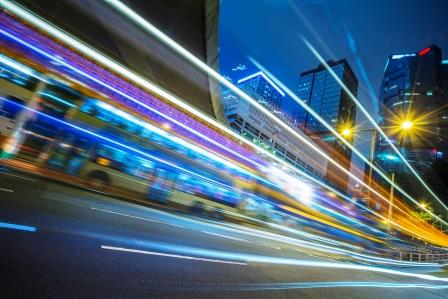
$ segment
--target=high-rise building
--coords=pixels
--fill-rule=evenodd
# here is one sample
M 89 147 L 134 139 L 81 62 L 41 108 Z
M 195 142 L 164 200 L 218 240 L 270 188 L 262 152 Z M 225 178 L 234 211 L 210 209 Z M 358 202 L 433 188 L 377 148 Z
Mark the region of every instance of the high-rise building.
M 354 126 L 356 113 L 356 105 L 330 72 L 322 63 L 314 69 L 301 73 L 297 95 L 302 100 L 322 118 L 334 128 L 337 130 L 341 130 L 346 127 L 350 127 Z M 297 122 L 299 127 L 319 142 L 323 143 L 331 157 L 346 169 L 350 169 L 351 155 L 351 151 L 333 136 L 327 128 L 300 106 L 292 116 Z M 355 96 L 357 95 L 358 81 L 354 73 L 345 59 L 335 61 L 328 61 L 327 63 L 331 69 L 342 82 L 350 91 Z M 330 164 L 327 173 L 327 179 L 341 189 L 346 190 L 348 185 L 348 176 L 335 166 Z
M 324 65 L 320 64 L 317 68 L 301 73 L 297 95 L 321 117 L 336 129 L 340 129 L 343 126 L 353 125 L 355 120 L 356 110 L 356 106 L 330 72 L 326 69 Z M 328 64 L 331 69 L 348 88 L 353 95 L 357 96 L 358 81 L 354 73 L 345 59 L 335 61 L 329 61 Z M 301 107 L 295 113 L 295 117 L 297 121 L 307 132 L 323 134 L 328 133 L 328 129 L 326 128 L 316 119 Z
M 232 92 L 228 90 L 223 92 L 223 102 L 227 119 L 231 128 L 249 140 L 283 160 L 305 172 L 315 177 L 320 178 L 325 177 L 327 170 L 327 161 L 322 161 L 321 156 L 307 145 L 303 142 L 299 140 L 289 132 L 276 124 L 271 118 L 267 116 L 258 109 Z M 294 129 L 294 125 L 286 114 L 280 111 L 285 94 L 272 80 L 262 72 L 258 72 L 237 81 L 239 88 L 251 97 L 255 99 L 269 110 L 274 112 L 285 123 Z M 312 139 L 307 136 L 301 131 L 296 132 L 310 143 L 318 146 Z
M 422 174 L 426 172 L 434 161 L 443 157 L 448 147 L 447 131 L 448 113 L 446 106 L 448 102 L 448 61 L 442 59 L 442 53 L 439 47 L 433 45 L 414 53 L 390 55 L 387 61 L 381 86 L 379 92 L 379 99 L 384 128 L 396 145 L 414 168 Z M 384 140 L 380 140 L 377 156 L 378 160 L 387 171 L 403 171 L 407 169 L 400 163 Z M 413 127 L 407 133 L 399 129 L 401 123 L 406 120 L 413 123 Z
M 241 90 L 249 92 L 251 96 L 262 104 L 273 110 L 277 113 L 280 113 L 281 106 L 283 98 L 285 97 L 285 93 L 278 86 L 272 82 L 272 80 L 261 71 L 255 73 L 241 79 L 237 81 L 238 86 Z

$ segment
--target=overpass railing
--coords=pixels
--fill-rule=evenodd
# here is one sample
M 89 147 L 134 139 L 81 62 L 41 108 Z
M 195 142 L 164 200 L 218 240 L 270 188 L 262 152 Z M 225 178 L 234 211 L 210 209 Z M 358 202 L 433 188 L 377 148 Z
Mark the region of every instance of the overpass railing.
M 408 252 L 399 252 L 399 260 L 404 261 L 409 261 L 428 262 L 448 262 L 448 253 L 428 253 Z

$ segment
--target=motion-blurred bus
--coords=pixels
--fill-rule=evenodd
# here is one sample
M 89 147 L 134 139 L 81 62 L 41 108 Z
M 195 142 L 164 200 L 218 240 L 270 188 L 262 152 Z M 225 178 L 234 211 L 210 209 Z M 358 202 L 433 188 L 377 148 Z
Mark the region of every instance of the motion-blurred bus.
M 98 189 L 116 188 L 150 200 L 177 205 L 197 214 L 223 219 L 228 215 L 243 216 L 265 220 L 273 220 L 278 213 L 315 221 L 349 233 L 380 242 L 381 240 L 346 226 L 339 219 L 321 212 L 310 206 L 313 192 L 308 185 L 274 168 L 269 171 L 269 178 L 237 163 L 230 165 L 224 157 L 212 153 L 191 141 L 179 138 L 168 126 L 162 129 L 156 124 L 124 107 L 120 107 L 110 99 L 96 92 L 58 77 L 46 76 L 24 65 L 14 68 L 19 63 L 12 60 L 7 63 L 0 64 L 1 127 L 6 127 L 1 132 L 2 157 L 24 160 L 69 174 L 85 178 L 90 187 Z M 2 56 L 2 61 L 8 61 L 7 56 Z

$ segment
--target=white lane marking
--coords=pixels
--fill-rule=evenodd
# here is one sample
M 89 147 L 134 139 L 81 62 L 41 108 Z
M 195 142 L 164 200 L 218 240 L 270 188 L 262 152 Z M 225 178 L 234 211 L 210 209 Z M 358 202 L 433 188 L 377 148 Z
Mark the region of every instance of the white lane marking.
M 127 252 L 145 254 L 149 255 L 153 255 L 169 257 L 182 259 L 195 260 L 208 262 L 221 263 L 229 264 L 242 265 L 246 266 L 248 264 L 243 262 L 230 261 L 214 259 L 202 258 L 191 256 L 180 255 L 149 251 L 133 249 L 120 247 L 115 247 L 111 246 L 101 245 L 102 249 Z
M 114 214 L 128 217 L 141 220 L 153 222 L 172 226 L 182 228 L 186 228 L 184 227 L 176 224 L 166 223 L 159 221 L 147 218 L 135 216 L 123 213 L 116 212 L 102 209 L 91 207 L 90 207 L 91 209 L 100 211 Z
M 29 178 L 13 174 L 2 172 L 0 172 L 1 174 L 10 176 L 20 178 L 25 180 L 29 180 L 30 181 L 35 182 L 36 180 Z
M 90 207 L 91 209 L 100 211 L 113 214 L 124 216 L 136 219 L 153 222 L 159 223 L 163 223 L 161 222 L 156 220 L 140 217 L 127 214 L 123 213 L 116 212 L 102 209 L 91 207 Z
M 206 231 L 201 231 L 204 233 L 212 235 L 217 236 L 224 238 L 230 239 L 243 242 L 254 243 L 254 244 L 263 246 L 279 250 L 281 250 L 281 248 L 277 246 L 265 243 L 253 241 L 240 238 L 234 237 L 229 236 L 216 233 L 214 233 Z
M 280 247 L 273 245 L 265 243 L 259 242 L 253 242 L 258 245 L 267 247 L 279 250 L 281 250 L 281 247 Z
M 95 189 L 94 189 L 87 187 L 82 187 L 85 189 L 90 191 L 94 193 L 98 193 L 103 194 L 109 196 L 113 195 L 113 194 L 105 192 Z M 83 193 L 90 196 L 90 194 L 86 192 Z
M 214 233 L 206 231 L 201 231 L 204 233 L 212 235 L 217 236 L 224 238 L 230 239 L 243 242 L 248 242 L 250 243 L 251 241 L 235 237 L 233 237 L 225 235 Z
M 0 191 L 9 192 L 11 193 L 15 191 L 8 189 L 0 188 Z

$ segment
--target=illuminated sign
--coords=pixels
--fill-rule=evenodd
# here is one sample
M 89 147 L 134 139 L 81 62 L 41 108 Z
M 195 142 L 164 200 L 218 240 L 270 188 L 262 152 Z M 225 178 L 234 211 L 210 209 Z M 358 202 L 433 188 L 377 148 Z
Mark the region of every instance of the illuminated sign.
M 408 57 L 417 56 L 414 54 L 399 54 L 395 55 L 392 55 L 392 59 L 400 59 L 404 57 Z
M 420 56 L 423 56 L 427 54 L 432 50 L 430 49 L 432 48 L 428 47 L 423 49 L 417 53 L 419 57 Z

